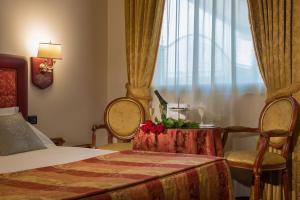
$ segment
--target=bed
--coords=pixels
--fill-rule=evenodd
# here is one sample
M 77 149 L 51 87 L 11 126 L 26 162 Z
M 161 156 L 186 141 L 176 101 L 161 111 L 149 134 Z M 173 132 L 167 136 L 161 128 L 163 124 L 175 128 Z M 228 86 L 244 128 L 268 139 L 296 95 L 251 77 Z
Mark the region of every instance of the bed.
M 224 158 L 200 155 L 153 152 L 135 151 L 114 151 L 72 147 L 57 147 L 40 131 L 28 124 L 30 128 L 46 148 L 14 154 L 0 157 L 0 199 L 88 199 L 111 200 L 143 199 L 147 200 L 158 199 L 164 199 L 168 200 L 179 199 L 185 200 L 192 199 L 210 200 L 227 199 L 233 199 L 232 185 L 229 168 Z M 5 108 L 18 107 L 25 119 L 27 116 L 27 61 L 22 57 L 0 54 L 0 110 Z

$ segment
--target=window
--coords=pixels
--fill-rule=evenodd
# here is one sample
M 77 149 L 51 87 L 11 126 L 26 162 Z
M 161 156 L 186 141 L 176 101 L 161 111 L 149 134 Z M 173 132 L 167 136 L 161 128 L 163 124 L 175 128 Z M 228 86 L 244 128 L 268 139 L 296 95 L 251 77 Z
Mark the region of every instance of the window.
M 180 98 L 182 102 L 188 103 L 195 107 L 199 105 L 206 106 L 207 113 L 211 113 L 210 120 L 214 121 L 227 120 L 231 119 L 224 117 L 233 112 L 234 106 L 232 106 L 235 97 L 246 94 L 261 94 L 264 90 L 264 85 L 260 75 L 254 51 L 248 16 L 247 0 L 166 0 L 159 51 L 156 69 L 153 82 L 153 87 L 161 92 L 169 102 L 176 102 Z
M 159 88 L 179 91 L 193 89 L 208 91 L 219 88 L 228 90 L 237 89 L 241 91 L 245 91 L 263 86 L 256 60 L 254 51 L 248 18 L 247 5 L 247 0 L 167 0 L 166 2 L 162 30 L 158 59 L 154 81 L 154 86 Z

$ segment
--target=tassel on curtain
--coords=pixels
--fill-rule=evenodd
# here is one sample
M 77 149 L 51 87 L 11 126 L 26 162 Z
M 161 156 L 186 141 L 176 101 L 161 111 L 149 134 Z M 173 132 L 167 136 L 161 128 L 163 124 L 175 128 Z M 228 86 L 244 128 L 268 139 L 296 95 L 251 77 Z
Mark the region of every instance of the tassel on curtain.
M 152 99 L 150 93 L 150 88 L 154 72 L 159 44 L 162 20 L 165 0 L 125 0 L 125 18 L 126 40 L 127 66 L 128 82 L 126 85 L 127 89 L 127 96 L 135 98 L 139 100 L 145 109 L 146 118 L 149 118 L 149 105 Z

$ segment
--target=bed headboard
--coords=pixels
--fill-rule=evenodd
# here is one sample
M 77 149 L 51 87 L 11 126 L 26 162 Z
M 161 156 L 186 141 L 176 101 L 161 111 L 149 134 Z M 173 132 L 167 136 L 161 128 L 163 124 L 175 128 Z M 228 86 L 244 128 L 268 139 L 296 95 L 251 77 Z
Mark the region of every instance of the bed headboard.
M 20 56 L 11 55 L 5 54 L 0 54 L 0 108 L 18 106 L 20 111 L 23 115 L 26 120 L 28 113 L 28 73 L 27 62 L 25 58 Z

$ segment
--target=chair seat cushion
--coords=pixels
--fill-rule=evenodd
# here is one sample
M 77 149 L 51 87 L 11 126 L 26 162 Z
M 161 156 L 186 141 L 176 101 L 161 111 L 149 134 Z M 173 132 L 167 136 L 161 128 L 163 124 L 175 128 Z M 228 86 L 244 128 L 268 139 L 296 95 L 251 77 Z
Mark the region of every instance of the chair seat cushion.
M 127 150 L 131 150 L 132 148 L 132 143 L 114 143 L 112 144 L 108 144 L 97 147 L 98 149 L 107 150 L 120 151 Z
M 248 166 L 253 166 L 256 158 L 257 152 L 253 151 L 232 151 L 230 152 L 226 152 L 224 156 L 229 163 L 230 164 L 234 163 L 236 165 L 235 166 L 239 163 L 244 164 Z M 285 168 L 285 165 L 286 161 L 284 157 L 278 154 L 269 152 L 266 152 L 262 163 L 262 168 L 266 170 L 268 169 L 272 170 L 276 169 L 280 169 Z

